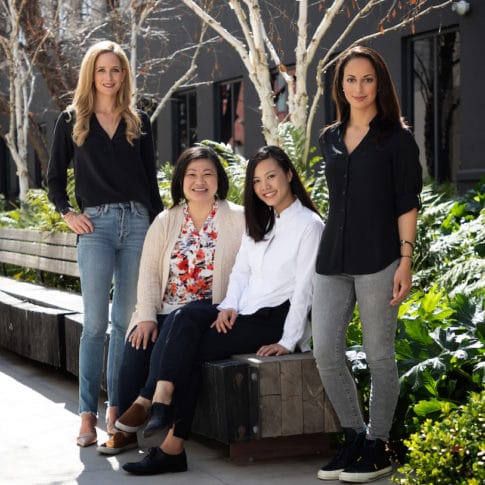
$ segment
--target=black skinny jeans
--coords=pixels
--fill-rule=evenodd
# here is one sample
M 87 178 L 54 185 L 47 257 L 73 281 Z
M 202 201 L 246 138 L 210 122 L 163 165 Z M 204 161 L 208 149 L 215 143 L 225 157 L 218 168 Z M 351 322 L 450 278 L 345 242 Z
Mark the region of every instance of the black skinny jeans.
M 225 333 L 218 333 L 216 329 L 209 326 L 216 320 L 218 313 L 217 306 L 206 300 L 193 302 L 172 313 L 173 318 L 166 335 L 166 339 L 161 354 L 158 367 L 158 379 L 173 382 L 175 386 L 173 401 L 175 416 L 174 436 L 185 439 L 189 437 L 201 381 L 202 362 L 228 358 L 233 354 L 255 353 L 261 346 L 278 342 L 281 337 L 285 320 L 290 306 L 288 301 L 274 308 L 263 308 L 250 315 L 239 315 L 232 329 Z M 156 364 L 152 358 L 152 365 Z

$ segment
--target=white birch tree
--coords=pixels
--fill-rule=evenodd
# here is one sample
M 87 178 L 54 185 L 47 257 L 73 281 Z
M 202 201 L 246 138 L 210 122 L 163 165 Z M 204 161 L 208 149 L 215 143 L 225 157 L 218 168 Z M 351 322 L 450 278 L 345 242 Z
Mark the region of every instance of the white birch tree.
M 35 85 L 35 76 L 32 69 L 32 64 L 25 52 L 21 41 L 20 16 L 26 1 L 5 0 L 0 5 L 0 17 L 3 21 L 3 28 L 0 37 L 0 47 L 5 56 L 5 62 L 1 64 L 7 74 L 8 96 L 8 130 L 4 135 L 5 142 L 15 163 L 19 184 L 19 197 L 22 204 L 24 200 L 29 187 L 28 154 L 29 108 L 31 103 Z
M 275 3 L 262 0 L 228 0 L 229 7 L 241 30 L 241 35 L 234 34 L 220 18 L 221 2 L 195 0 L 182 0 L 187 7 L 207 24 L 237 52 L 256 91 L 260 104 L 263 136 L 268 144 L 279 144 L 278 127 L 279 123 L 274 106 L 274 94 L 271 82 L 271 71 L 277 68 L 287 83 L 289 121 L 306 136 L 304 160 L 307 157 L 313 121 L 324 89 L 323 74 L 338 58 L 337 52 L 344 47 L 363 42 L 407 26 L 413 26 L 418 19 L 434 10 L 450 5 L 453 0 L 319 0 L 297 0 L 297 13 L 295 22 L 296 44 L 290 52 L 281 53 L 277 42 L 269 36 L 274 20 L 271 10 L 275 10 Z M 379 19 L 373 30 L 350 44 L 347 40 L 357 24 L 367 20 L 371 14 Z M 332 43 L 323 51 L 322 44 L 338 17 L 345 17 L 344 28 Z M 308 77 L 311 66 L 322 52 L 326 52 L 317 63 L 316 72 L 317 91 L 310 95 L 308 91 Z M 316 26 L 313 31 L 309 32 L 309 12 Z M 294 76 L 288 73 L 287 65 L 294 63 Z

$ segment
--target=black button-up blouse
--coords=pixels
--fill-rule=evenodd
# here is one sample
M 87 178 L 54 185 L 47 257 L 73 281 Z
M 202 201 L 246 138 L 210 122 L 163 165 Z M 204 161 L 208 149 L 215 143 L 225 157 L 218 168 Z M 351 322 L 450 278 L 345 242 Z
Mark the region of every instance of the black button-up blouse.
M 63 111 L 59 116 L 55 128 L 47 176 L 50 200 L 55 204 L 57 210 L 61 211 L 70 206 L 66 187 L 68 166 L 73 162 L 75 177 L 75 195 L 80 208 L 112 203 L 135 201 L 144 205 L 149 212 L 152 220 L 163 208 L 156 177 L 156 166 L 151 125 L 148 117 L 144 112 L 139 111 L 142 123 L 142 135 L 133 141 L 133 145 L 129 144 L 125 136 L 126 124 L 122 118 L 114 135 L 111 139 L 98 122 L 95 114 L 91 115 L 89 132 L 83 146 L 76 146 L 72 139 L 74 117 Z
M 373 119 L 367 134 L 356 148 L 349 154 L 344 143 L 345 123 L 333 125 L 325 131 L 319 140 L 325 164 L 325 171 L 329 192 L 329 213 L 317 256 L 316 271 L 320 274 L 371 274 L 383 269 L 400 256 L 399 236 L 397 220 L 399 216 L 415 208 L 420 208 L 419 194 L 422 188 L 422 170 L 419 161 L 419 151 L 415 141 L 409 130 L 400 126 L 379 129 L 377 121 Z

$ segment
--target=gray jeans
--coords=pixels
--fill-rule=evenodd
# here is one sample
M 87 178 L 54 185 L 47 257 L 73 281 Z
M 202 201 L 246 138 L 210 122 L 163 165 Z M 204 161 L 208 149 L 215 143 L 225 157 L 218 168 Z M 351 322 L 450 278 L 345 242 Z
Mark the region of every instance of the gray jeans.
M 363 334 L 363 345 L 371 376 L 371 387 L 369 409 L 369 422 L 367 433 L 369 439 L 388 440 L 399 392 L 399 383 L 394 346 L 398 307 L 392 307 L 389 303 L 392 297 L 393 279 L 398 264 L 398 259 L 383 270 L 373 274 L 361 275 L 316 275 L 314 288 L 312 312 L 312 323 L 314 354 L 324 388 L 337 414 L 342 427 L 361 431 L 366 427 L 360 406 L 355 382 L 347 364 L 346 355 L 346 335 L 356 302 L 358 304 Z

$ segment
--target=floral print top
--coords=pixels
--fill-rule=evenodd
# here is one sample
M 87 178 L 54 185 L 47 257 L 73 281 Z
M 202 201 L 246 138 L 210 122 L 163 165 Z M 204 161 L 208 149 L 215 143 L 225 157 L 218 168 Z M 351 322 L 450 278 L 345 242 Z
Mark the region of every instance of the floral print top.
M 188 211 L 188 205 L 184 203 L 184 220 L 179 237 L 172 251 L 170 272 L 163 301 L 164 306 L 178 307 L 196 299 L 212 299 L 212 283 L 217 235 L 214 220 L 218 207 L 217 200 L 201 229 L 197 230 Z

